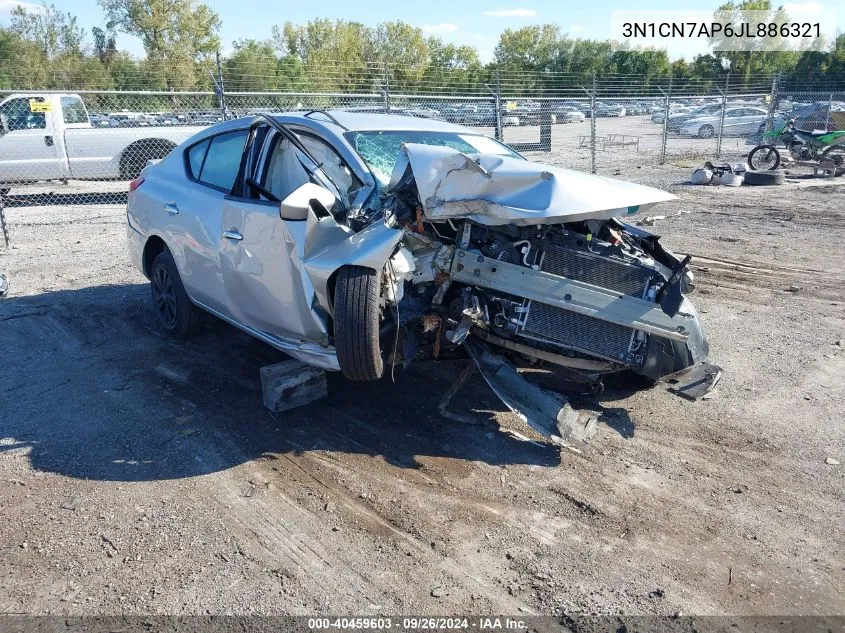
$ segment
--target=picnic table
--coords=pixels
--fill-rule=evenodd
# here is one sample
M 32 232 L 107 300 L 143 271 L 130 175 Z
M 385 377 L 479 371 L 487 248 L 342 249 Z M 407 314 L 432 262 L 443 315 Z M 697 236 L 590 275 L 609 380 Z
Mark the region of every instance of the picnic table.
M 635 147 L 638 153 L 639 149 L 640 136 L 636 135 L 622 134 L 608 134 L 607 136 L 601 137 L 596 137 L 596 144 L 598 148 L 604 151 L 612 147 Z M 591 135 L 579 135 L 579 148 L 591 147 Z

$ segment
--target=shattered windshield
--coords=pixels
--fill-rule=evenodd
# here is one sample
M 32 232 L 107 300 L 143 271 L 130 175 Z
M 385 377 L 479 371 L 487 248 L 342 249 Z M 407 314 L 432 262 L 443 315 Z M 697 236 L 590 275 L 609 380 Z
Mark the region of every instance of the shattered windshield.
M 347 138 L 365 162 L 369 166 L 380 186 L 384 187 L 389 183 L 391 175 L 403 144 L 410 143 L 449 147 L 463 153 L 473 154 L 480 153 L 492 153 L 506 156 L 519 157 L 517 154 L 504 145 L 487 136 L 470 133 L 422 131 L 363 131 L 346 133 Z

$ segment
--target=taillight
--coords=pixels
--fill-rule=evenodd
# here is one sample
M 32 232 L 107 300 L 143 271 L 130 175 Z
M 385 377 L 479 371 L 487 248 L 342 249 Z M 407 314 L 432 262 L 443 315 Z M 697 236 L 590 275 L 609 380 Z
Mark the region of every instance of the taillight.
M 141 186 L 145 181 L 143 177 L 138 177 L 130 182 L 129 187 L 129 193 L 133 192 Z

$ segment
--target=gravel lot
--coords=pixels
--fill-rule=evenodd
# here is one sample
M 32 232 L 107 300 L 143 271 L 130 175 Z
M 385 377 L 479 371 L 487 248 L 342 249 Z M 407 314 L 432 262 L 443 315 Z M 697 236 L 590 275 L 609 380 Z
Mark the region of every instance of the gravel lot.
M 5 361 L 0 369 L 0 613 L 57 614 L 393 614 L 408 613 L 843 614 L 845 469 L 842 412 L 845 401 L 845 197 L 841 180 L 795 179 L 778 188 L 687 187 L 688 166 L 638 169 L 629 164 L 619 177 L 667 187 L 680 197 L 660 210 L 655 229 L 675 252 L 694 254 L 695 303 L 703 310 L 714 359 L 726 374 L 713 398 L 689 403 L 658 387 L 635 393 L 621 385 L 580 401 L 603 412 L 600 430 L 581 454 L 518 437 L 537 438 L 476 379 L 452 405 L 483 420 L 480 426 L 463 426 L 438 416 L 436 402 L 461 370 L 461 364 L 418 364 L 392 381 L 360 385 L 329 376 L 329 400 L 273 417 L 261 406 L 258 367 L 282 359 L 282 354 L 211 318 L 202 334 L 186 343 L 167 340 L 154 324 L 147 283 L 127 262 L 124 237 L 125 196 L 116 189 L 106 204 L 79 204 L 107 188 L 99 184 L 70 184 L 40 202 L 14 192 L 7 212 L 13 247 L 0 249 L 0 270 L 10 275 L 11 295 L 0 301 L 0 333 Z

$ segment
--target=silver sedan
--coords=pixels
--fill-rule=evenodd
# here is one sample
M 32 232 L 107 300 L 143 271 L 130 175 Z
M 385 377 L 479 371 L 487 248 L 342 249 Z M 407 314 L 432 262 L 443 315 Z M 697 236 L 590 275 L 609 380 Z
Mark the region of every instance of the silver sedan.
M 216 316 L 304 362 L 362 381 L 381 379 L 387 365 L 401 368 L 418 359 L 471 357 L 498 396 L 541 433 L 565 438 L 584 430 L 584 421 L 562 396 L 539 388 L 515 369 L 527 359 L 596 383 L 607 373 L 634 371 L 655 380 L 671 375 L 676 389 L 691 397 L 711 389 L 722 372 L 707 362 L 708 347 L 697 312 L 685 294 L 693 288 L 687 260 L 674 256 L 651 235 L 618 219 L 675 198 L 669 193 L 632 183 L 531 163 L 500 142 L 463 127 L 436 120 L 362 112 L 312 111 L 225 122 L 198 133 L 131 183 L 128 204 L 128 234 L 132 259 L 150 280 L 154 312 L 162 329 L 177 337 L 197 332 L 203 311 Z

